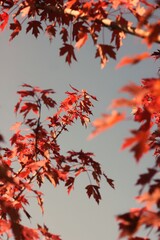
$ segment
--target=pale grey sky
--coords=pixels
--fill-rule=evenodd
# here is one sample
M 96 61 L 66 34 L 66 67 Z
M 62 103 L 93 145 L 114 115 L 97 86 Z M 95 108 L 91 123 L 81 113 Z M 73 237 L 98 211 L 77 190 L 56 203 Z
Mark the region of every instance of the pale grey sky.
M 93 199 L 89 200 L 85 192 L 85 187 L 88 183 L 87 175 L 83 174 L 77 182 L 74 190 L 68 197 L 66 189 L 61 186 L 54 189 L 48 182 L 43 188 L 45 195 L 45 214 L 42 218 L 39 208 L 32 204 L 29 209 L 33 217 L 30 224 L 28 220 L 24 219 L 24 224 L 34 226 L 35 223 L 45 223 L 53 233 L 60 234 L 63 240 L 116 240 L 118 235 L 118 226 L 115 220 L 115 215 L 128 211 L 130 207 L 136 207 L 134 197 L 138 192 L 138 188 L 133 187 L 138 175 L 145 167 L 150 165 L 151 155 L 145 156 L 139 165 L 136 164 L 131 153 L 127 151 L 120 151 L 120 147 L 124 138 L 129 135 L 128 129 L 133 128 L 132 122 L 128 121 L 120 124 L 90 141 L 86 140 L 92 129 L 90 124 L 87 130 L 80 125 L 75 124 L 68 133 L 63 134 L 60 138 L 61 147 L 64 152 L 72 149 L 77 150 L 92 151 L 95 155 L 95 159 L 101 163 L 106 174 L 111 178 L 115 180 L 115 190 L 111 189 L 108 185 L 103 182 L 101 191 L 103 199 L 98 206 Z M 56 91 L 55 100 L 59 101 L 63 100 L 64 92 L 69 90 L 69 84 L 79 89 L 85 89 L 90 93 L 97 96 L 99 101 L 95 104 L 92 120 L 100 116 L 101 112 L 105 112 L 112 99 L 121 96 L 118 92 L 118 89 L 130 81 L 139 82 L 141 78 L 155 76 L 157 70 L 157 66 L 152 60 L 148 60 L 136 66 L 129 66 L 115 71 L 116 62 L 112 61 L 101 71 L 99 61 L 94 59 L 95 51 L 90 42 L 77 53 L 78 62 L 73 64 L 69 67 L 65 62 L 63 57 L 59 58 L 58 53 L 58 41 L 55 40 L 50 44 L 46 36 L 42 34 L 38 40 L 29 35 L 22 34 L 11 43 L 8 42 L 8 32 L 1 32 L 1 41 L 0 45 L 1 59 L 1 76 L 0 111 L 1 117 L 0 132 L 4 135 L 7 143 L 10 136 L 8 129 L 17 120 L 13 113 L 13 108 L 17 100 L 16 92 L 21 84 L 26 83 L 38 86 L 42 88 L 52 88 Z M 123 56 L 142 52 L 146 50 L 146 46 L 141 44 L 141 40 L 133 37 L 128 37 L 117 56 L 118 61 Z

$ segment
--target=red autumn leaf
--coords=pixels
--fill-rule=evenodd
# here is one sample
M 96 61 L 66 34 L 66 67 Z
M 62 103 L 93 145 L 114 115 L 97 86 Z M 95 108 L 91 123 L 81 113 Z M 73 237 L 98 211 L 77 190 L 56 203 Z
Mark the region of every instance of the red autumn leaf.
M 52 171 L 46 172 L 45 175 L 47 179 L 51 182 L 54 187 L 56 187 L 59 182 L 59 176 L 57 171 L 52 169 Z
M 99 205 L 99 203 L 100 199 L 101 201 L 101 196 L 99 190 L 100 187 L 95 185 L 89 185 L 85 187 L 86 191 L 86 192 L 89 198 L 92 196 Z
M 20 90 L 22 91 L 17 91 L 17 92 L 22 98 L 25 97 L 32 96 L 32 98 L 35 94 L 34 91 L 29 90 L 31 91 L 25 90 Z M 25 86 L 24 85 L 24 87 L 25 87 Z
M 22 122 L 17 122 L 13 125 L 11 125 L 13 126 L 9 129 L 14 131 L 17 132 L 18 131 L 22 124 Z
M 22 230 L 22 234 L 21 238 L 18 239 L 20 239 L 31 240 L 29 239 L 36 240 L 40 239 L 39 236 L 37 229 L 35 229 L 29 228 L 25 226 L 21 226 Z
M 20 112 L 20 113 L 24 113 L 24 117 L 26 117 L 28 113 L 32 110 L 37 116 L 38 112 L 38 108 L 37 104 L 32 103 L 28 102 L 24 103 L 25 104 L 21 107 Z
M 95 120 L 92 124 L 94 128 L 95 128 L 91 134 L 90 134 L 88 139 L 91 139 L 97 135 L 103 132 L 117 123 L 125 119 L 125 114 L 123 113 L 119 113 L 115 111 L 114 111 L 110 114 L 106 114 L 102 115 L 102 117 Z
M 13 135 L 10 139 L 11 145 L 15 144 L 20 137 L 20 131 L 18 131 L 14 134 Z
M 119 236 L 120 238 L 128 236 L 128 235 L 131 236 L 137 231 L 138 225 L 139 215 L 139 211 L 137 211 L 138 212 L 136 216 L 136 211 L 137 210 L 133 211 L 132 209 L 132 212 L 122 214 L 117 216 L 116 218 L 119 223 L 120 236 Z
M 115 189 L 114 182 L 115 181 L 111 179 L 109 178 L 108 178 L 106 174 L 103 174 L 103 175 L 110 186 L 114 189 Z
M 86 169 L 82 167 L 78 169 L 76 169 L 75 174 L 76 177 L 81 174 L 81 173 L 86 171 Z
M 9 15 L 5 12 L 2 12 L 0 15 L 0 22 L 2 22 L 0 25 L 0 30 L 3 31 L 7 24 L 9 19 Z
M 66 181 L 65 186 L 66 186 L 68 190 L 68 194 L 70 194 L 71 190 L 73 190 L 74 186 L 74 183 L 75 179 L 73 177 L 69 177 Z
M 67 32 L 66 28 L 63 27 L 60 32 L 61 37 L 64 43 L 68 41 L 68 30 Z
M 136 64 L 145 59 L 150 57 L 150 54 L 147 52 L 143 52 L 145 53 L 142 53 L 132 57 L 125 57 L 122 59 L 121 60 L 117 65 L 116 67 L 117 69 L 124 66 L 128 64 Z
M 110 58 L 116 59 L 116 54 L 114 50 L 115 47 L 111 46 L 112 45 L 99 44 L 97 45 L 97 49 L 96 53 L 95 58 L 100 57 L 101 61 L 101 68 L 104 68 L 108 60 L 108 57 L 106 56 L 112 57 Z
M 37 38 L 40 32 L 39 30 L 41 30 L 39 29 L 43 30 L 41 23 L 41 22 L 34 20 L 29 22 L 28 23 L 28 27 L 26 29 L 26 33 L 27 33 L 32 30 L 32 34 Z
M 111 44 L 115 39 L 115 43 L 117 50 L 123 45 L 122 42 L 122 41 L 125 37 L 125 36 L 124 32 L 118 31 L 120 30 L 116 29 L 112 32 Z
M 3 234 L 8 232 L 11 228 L 11 222 L 6 220 L 0 219 L 0 227 L 1 225 L 0 230 L 0 234 L 3 235 Z
M 77 1 L 78 0 L 70 0 L 66 2 L 66 4 L 67 8 L 71 8 Z
M 42 94 L 41 98 L 43 102 L 48 109 L 50 108 L 54 108 L 56 104 L 56 102 L 51 98 L 46 96 L 46 94 Z
M 135 137 L 131 137 L 126 139 L 125 140 L 122 146 L 122 149 L 124 149 L 128 147 L 133 147 L 129 150 L 133 152 L 134 152 L 134 156 L 137 161 L 138 162 L 143 155 L 145 153 L 149 150 L 148 139 L 149 135 L 149 131 L 137 130 L 139 131 L 134 130 L 132 131 L 131 131 L 134 136 Z
M 157 187 L 159 188 L 155 188 L 153 192 L 145 192 L 139 196 L 136 197 L 137 201 L 141 203 L 145 203 L 145 205 L 147 209 L 151 209 L 153 205 L 154 207 L 155 203 L 158 207 L 160 200 L 160 186 Z M 160 227 L 160 223 L 159 221 L 159 225 Z
M 40 168 L 44 167 L 46 165 L 47 161 L 48 160 L 39 160 L 41 161 L 34 162 L 27 165 L 26 168 L 31 170 L 32 171 L 36 171 Z
M 74 47 L 72 45 L 68 44 L 65 43 L 63 47 L 60 48 L 60 56 L 62 56 L 66 54 L 66 58 L 65 61 L 68 62 L 69 66 L 70 65 L 72 61 L 72 57 L 75 61 L 77 61 L 74 51 Z
M 148 172 L 140 175 L 139 179 L 137 180 L 136 185 L 144 185 L 150 183 L 150 182 L 153 177 L 157 172 L 157 170 L 150 168 L 148 168 Z
M 18 35 L 22 28 L 20 22 L 16 19 L 14 19 L 14 23 L 11 23 L 10 25 L 10 29 L 13 30 L 12 35 L 11 33 L 9 41 L 13 40 L 14 37 Z
M 29 176 L 30 172 L 30 169 L 23 171 L 21 171 L 18 175 L 19 177 L 24 179 Z
M 59 235 L 57 235 L 50 233 L 46 225 L 43 226 L 43 227 L 39 225 L 38 224 L 38 229 L 45 238 L 47 240 L 62 240 Z
M 131 211 L 127 213 L 120 215 L 117 216 L 117 219 L 119 223 L 120 233 L 120 238 L 130 236 L 128 237 L 132 237 L 140 228 L 141 227 L 146 226 L 144 227 L 148 227 L 150 226 L 159 228 L 160 226 L 160 218 L 158 213 L 151 211 L 149 211 L 145 208 L 141 208 L 143 209 L 131 209 Z
M 88 34 L 86 33 L 81 32 L 83 33 L 79 34 L 79 38 L 75 45 L 76 48 L 80 49 L 86 42 L 88 38 Z
M 56 36 L 56 30 L 55 25 L 48 25 L 45 30 L 49 37 L 49 38 L 51 42 L 52 38 Z
M 42 213 L 43 215 L 44 213 L 44 209 L 43 202 L 44 202 L 42 197 L 41 194 L 37 194 L 37 201 L 39 206 L 40 206 Z

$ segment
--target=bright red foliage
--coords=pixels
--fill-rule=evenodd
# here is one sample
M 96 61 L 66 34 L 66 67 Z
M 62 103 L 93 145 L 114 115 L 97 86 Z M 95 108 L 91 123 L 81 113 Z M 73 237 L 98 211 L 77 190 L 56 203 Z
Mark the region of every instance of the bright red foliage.
M 66 92 L 67 98 L 62 101 L 57 111 L 55 107 L 56 103 L 51 96 L 55 92 L 51 89 L 43 90 L 37 87 L 33 87 L 27 84 L 23 84 L 23 90 L 16 92 L 20 95 L 19 100 L 15 107 L 16 114 L 21 114 L 22 118 L 22 122 L 18 122 L 11 127 L 14 132 L 10 139 L 11 145 L 11 149 L 5 148 L 1 148 L 1 155 L 0 178 L 1 186 L 0 191 L 1 195 L 0 199 L 1 211 L 1 237 L 6 233 L 8 237 L 12 233 L 15 239 L 40 239 L 41 234 L 47 239 L 60 240 L 58 235 L 51 234 L 46 226 L 42 227 L 39 224 L 37 229 L 29 229 L 21 224 L 20 211 L 24 212 L 27 218 L 31 218 L 30 213 L 27 212 L 26 207 L 30 202 L 26 195 L 27 191 L 31 192 L 36 196 L 38 205 L 40 206 L 42 213 L 44 212 L 43 201 L 43 194 L 36 188 L 42 186 L 46 179 L 55 187 L 63 181 L 67 189 L 68 193 L 72 190 L 77 177 L 82 173 L 86 173 L 90 181 L 92 178 L 93 184 L 86 187 L 88 196 L 93 196 L 97 203 L 101 200 L 100 187 L 101 177 L 103 176 L 107 183 L 113 187 L 113 180 L 110 179 L 102 172 L 100 164 L 93 159 L 93 154 L 88 152 L 78 151 L 80 152 L 69 151 L 66 156 L 61 154 L 61 149 L 58 143 L 58 136 L 67 130 L 68 125 L 72 125 L 78 118 L 85 127 L 90 120 L 90 115 L 92 114 L 91 107 L 94 107 L 91 101 L 97 98 L 89 94 L 84 90 L 80 91 L 72 87 L 72 91 Z M 41 120 L 42 106 L 46 106 L 49 110 L 51 107 L 55 111 L 52 116 L 48 116 L 44 121 Z M 20 169 L 16 172 L 12 171 L 12 162 L 16 162 Z M 38 186 L 31 184 L 36 181 Z
M 55 92 L 51 89 L 43 90 L 24 83 L 23 90 L 18 91 L 20 98 L 15 107 L 15 113 L 22 116 L 22 121 L 15 124 L 11 128 L 14 132 L 10 140 L 11 148 L 1 148 L 0 163 L 0 234 L 2 238 L 5 236 L 17 239 L 48 239 L 60 240 L 60 236 L 50 233 L 46 226 L 37 225 L 37 229 L 31 229 L 21 224 L 20 212 L 23 211 L 27 218 L 32 218 L 26 209 L 26 205 L 30 203 L 25 192 L 32 192 L 35 196 L 43 214 L 44 211 L 43 202 L 43 195 L 37 188 L 41 187 L 46 179 L 55 187 L 63 181 L 68 193 L 73 189 L 76 178 L 82 173 L 87 174 L 91 182 L 86 187 L 86 192 L 89 198 L 93 197 L 98 204 L 101 199 L 100 186 L 102 176 L 110 186 L 114 188 L 113 181 L 102 171 L 99 163 L 95 161 L 93 153 L 80 151 L 68 151 L 67 155 L 62 155 L 61 148 L 58 143 L 58 137 L 78 119 L 85 128 L 90 120 L 92 102 L 97 99 L 84 90 L 80 91 L 72 87 L 72 91 L 66 92 L 67 98 L 57 107 L 55 100 L 51 96 Z M 103 69 L 110 58 L 115 60 L 117 52 L 123 44 L 123 40 L 129 34 L 143 38 L 145 43 L 150 47 L 153 43 L 160 43 L 160 22 L 159 17 L 160 1 L 136 0 L 101 0 L 89 1 L 69 0 L 65 1 L 59 0 L 0 0 L 0 30 L 2 31 L 9 25 L 11 31 L 10 40 L 12 40 L 22 31 L 22 27 L 26 29 L 26 33 L 30 32 L 36 39 L 44 30 L 51 41 L 59 32 L 62 42 L 59 49 L 59 56 L 65 56 L 66 63 L 71 64 L 73 60 L 77 61 L 75 48 L 80 49 L 91 38 L 95 47 L 95 58 L 99 58 Z M 160 81 L 158 72 L 158 77 L 154 78 L 141 79 L 141 86 L 131 83 L 123 87 L 120 91 L 129 94 L 130 98 L 121 98 L 113 101 L 112 108 L 131 107 L 132 120 L 138 123 L 139 127 L 131 131 L 132 136 L 125 139 L 121 149 L 129 148 L 133 153 L 135 159 L 138 163 L 144 154 L 152 149 L 154 153 L 155 161 L 152 168 L 148 168 L 147 172 L 140 175 L 136 183 L 140 188 L 139 194 L 136 198 L 141 204 L 142 208 L 132 209 L 126 213 L 117 216 L 120 230 L 119 238 L 125 237 L 131 240 L 150 240 L 149 235 L 139 238 L 138 231 L 143 227 L 155 231 L 155 238 L 160 239 L 160 182 L 159 178 L 160 156 Z M 90 136 L 91 138 L 113 126 L 120 121 L 127 120 L 126 114 L 113 110 L 111 114 L 104 114 L 93 122 L 94 129 Z M 117 68 L 128 64 L 136 64 L 151 56 L 146 52 L 132 57 L 125 57 L 118 63 Z M 42 106 L 54 109 L 54 115 L 46 117 L 45 121 L 42 121 Z M 158 49 L 150 55 L 156 60 L 160 60 L 160 50 Z M 13 167 L 13 162 L 17 163 L 19 170 L 15 171 Z M 104 28 L 108 28 L 111 34 L 105 34 Z M 5 141 L 0 134 L 0 142 Z M 36 180 L 37 185 L 31 185 Z

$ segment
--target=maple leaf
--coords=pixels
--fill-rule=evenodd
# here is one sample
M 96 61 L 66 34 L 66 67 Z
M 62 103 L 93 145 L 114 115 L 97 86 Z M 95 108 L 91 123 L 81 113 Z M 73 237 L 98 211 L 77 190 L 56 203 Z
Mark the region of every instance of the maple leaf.
M 36 240 L 40 239 L 39 236 L 38 231 L 37 233 L 37 229 L 28 228 L 28 227 L 20 225 L 20 226 L 22 230 L 22 234 L 20 238 L 18 239 L 23 239 L 28 240 L 33 239 L 31 240 Z
M 45 173 L 46 178 L 52 183 L 55 188 L 59 182 L 59 176 L 56 170 L 52 169 L 53 170 L 49 170 L 49 171 Z
M 117 69 L 124 66 L 128 64 L 136 64 L 145 59 L 150 57 L 150 54 L 147 52 L 143 52 L 145 53 L 142 53 L 132 57 L 125 57 L 122 59 L 121 60 L 117 65 L 116 67 Z
M 115 124 L 125 119 L 125 114 L 123 113 L 119 113 L 116 111 L 114 111 L 110 114 L 103 114 L 101 118 L 96 119 L 92 124 L 95 129 L 93 131 L 89 136 L 88 139 L 92 139 L 92 138 L 106 130 L 111 127 Z
M 64 43 L 67 42 L 68 38 L 68 30 L 67 32 L 66 28 L 63 27 L 60 32 L 61 37 Z
M 18 35 L 22 28 L 20 22 L 16 19 L 14 19 L 14 23 L 11 23 L 10 25 L 10 29 L 13 30 L 12 35 L 11 33 L 9 41 L 13 40 L 14 37 Z
M 47 160 L 39 160 L 41 161 L 34 162 L 27 165 L 26 168 L 33 172 L 34 171 L 36 171 L 40 168 L 45 167 L 45 166 L 47 162 Z
M 66 54 L 66 58 L 65 61 L 68 62 L 69 66 L 70 65 L 72 61 L 72 57 L 75 61 L 77 61 L 74 51 L 74 47 L 72 45 L 68 44 L 65 43 L 63 47 L 60 48 L 60 54 L 59 52 L 60 56 L 62 56 Z
M 120 232 L 120 236 L 119 237 L 121 238 L 129 235 L 130 236 L 131 236 L 136 232 L 138 228 L 139 212 L 139 211 L 134 210 L 134 211 L 132 210 L 131 212 L 122 214 L 117 216 L 116 218 L 119 223 Z
M 56 235 L 49 232 L 47 226 L 45 225 L 43 225 L 43 227 L 39 225 L 38 224 L 38 229 L 45 238 L 47 240 L 62 240 L 59 235 Z
M 136 185 L 144 185 L 149 183 L 153 177 L 157 172 L 157 170 L 150 168 L 148 168 L 148 172 L 140 175 L 139 179 L 137 180 Z
M 56 29 L 54 24 L 52 25 L 48 25 L 45 30 L 49 37 L 50 41 L 52 41 L 53 37 L 57 36 L 56 35 Z
M 41 22 L 34 20 L 29 22 L 28 23 L 28 27 L 26 29 L 26 33 L 27 33 L 32 30 L 32 34 L 37 38 L 40 32 L 39 29 L 43 30 L 41 23 Z
M 101 61 L 101 68 L 104 68 L 108 60 L 108 59 L 107 55 L 112 58 L 115 59 L 116 59 L 116 54 L 114 50 L 112 49 L 116 48 L 110 45 L 100 44 L 97 45 L 97 49 L 96 53 L 95 58 L 100 57 Z
M 137 130 L 139 131 L 133 130 L 131 131 L 134 136 L 135 137 L 131 137 L 126 139 L 125 140 L 122 146 L 122 149 L 124 149 L 128 147 L 133 146 L 130 150 L 130 151 L 134 152 L 134 156 L 137 161 L 138 162 L 144 153 L 148 152 L 149 148 L 148 142 L 149 132 L 150 131 Z
M 147 209 L 151 209 L 152 206 L 156 204 L 158 207 L 158 205 L 160 201 L 160 188 L 158 187 L 159 188 L 155 188 L 153 192 L 151 193 L 146 192 L 142 194 L 141 195 L 136 197 L 137 201 L 143 203 L 141 202 L 145 203 L 145 204 L 147 208 Z
M 20 103 L 21 103 L 22 98 L 27 97 L 29 96 L 34 97 L 35 94 L 34 91 L 29 91 L 25 90 L 23 91 L 22 89 L 21 91 L 17 91 L 17 93 L 20 95 L 20 99 L 17 105 Z M 17 111 L 18 109 L 17 108 L 19 107 L 16 107 Z
M 115 39 L 115 43 L 117 50 L 123 45 L 122 40 L 126 37 L 124 33 L 125 32 L 122 32 L 117 29 L 115 29 L 112 33 L 111 44 Z
M 42 94 L 41 98 L 43 102 L 49 110 L 49 108 L 54 108 L 56 104 L 56 102 L 51 98 L 46 96 L 46 94 Z
M 15 125 L 14 123 L 10 129 L 11 130 L 15 131 L 16 133 L 18 131 L 22 124 L 22 122 L 16 122 Z
M 79 34 L 79 38 L 75 45 L 76 48 L 80 49 L 86 42 L 88 38 L 88 34 L 86 33 L 81 32 L 83 33 Z
M 36 195 L 37 201 L 39 206 L 40 206 L 42 213 L 43 215 L 44 213 L 44 206 L 43 205 L 44 201 L 42 197 L 43 194 L 40 192 L 35 190 L 34 192 Z
M 100 187 L 95 185 L 89 185 L 87 186 L 86 186 L 85 190 L 86 188 L 86 192 L 89 198 L 92 196 L 93 196 L 93 197 L 99 205 L 100 199 L 101 201 L 101 196 L 99 190 Z
M 73 177 L 69 177 L 66 181 L 65 186 L 66 186 L 68 190 L 68 194 L 70 194 L 71 190 L 75 189 L 74 188 L 74 183 L 75 179 Z
M 1 228 L 0 229 L 0 233 L 1 235 L 5 233 L 7 234 L 7 233 L 11 228 L 11 222 L 9 221 L 5 221 L 7 220 L 0 219 L 0 224 Z
M 24 113 L 23 116 L 24 114 L 24 119 L 31 110 L 37 115 L 39 111 L 38 112 L 38 108 L 37 104 L 32 103 L 28 102 L 24 103 L 25 104 L 21 107 L 20 112 L 21 113 L 25 112 Z
M 9 17 L 9 16 L 6 12 L 2 12 L 0 15 L 0 22 L 2 22 L 0 25 L 0 29 L 2 32 L 8 23 Z
M 108 184 L 114 189 L 115 189 L 114 182 L 115 181 L 107 177 L 107 175 L 103 173 L 103 175 L 105 178 Z

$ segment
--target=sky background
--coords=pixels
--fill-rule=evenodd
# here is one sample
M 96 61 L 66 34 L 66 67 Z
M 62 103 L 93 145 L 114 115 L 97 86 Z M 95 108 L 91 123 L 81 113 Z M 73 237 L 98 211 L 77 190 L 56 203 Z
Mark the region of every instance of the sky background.
M 55 99 L 58 103 L 65 97 L 64 92 L 70 89 L 69 84 L 80 90 L 85 89 L 91 94 L 97 96 L 98 100 L 94 105 L 92 121 L 103 113 L 108 111 L 107 107 L 113 99 L 121 96 L 117 89 L 130 82 L 139 83 L 141 78 L 156 76 L 158 67 L 152 59 L 134 66 L 128 66 L 118 70 L 114 69 L 120 58 L 126 55 L 132 55 L 146 51 L 146 46 L 137 38 L 128 36 L 128 40 L 124 40 L 124 45 L 119 52 L 117 56 L 117 61 L 111 60 L 108 64 L 105 69 L 101 70 L 100 66 L 99 59 L 94 59 L 95 54 L 95 50 L 90 40 L 77 54 L 78 63 L 73 63 L 70 67 L 66 64 L 63 57 L 59 57 L 58 52 L 59 40 L 54 40 L 51 44 L 44 33 L 37 39 L 30 35 L 22 34 L 9 44 L 9 31 L 4 31 L 0 37 L 0 49 L 1 57 L 0 64 L 1 68 L 0 95 L 0 112 L 1 118 L 0 131 L 4 136 L 7 143 L 11 135 L 9 128 L 16 121 L 16 117 L 13 112 L 13 108 L 18 98 L 16 91 L 20 89 L 20 85 L 26 83 L 43 88 L 53 88 L 56 92 Z M 60 234 L 63 240 L 116 240 L 118 235 L 118 226 L 115 220 L 115 216 L 129 210 L 129 208 L 137 206 L 135 202 L 134 198 L 138 193 L 138 188 L 134 186 L 138 175 L 143 172 L 146 167 L 150 166 L 153 158 L 151 154 L 145 156 L 137 166 L 132 154 L 127 151 L 121 151 L 120 147 L 124 138 L 130 135 L 128 130 L 136 126 L 130 121 L 126 121 L 89 141 L 86 139 L 93 129 L 90 124 L 86 130 L 79 123 L 74 125 L 69 131 L 60 136 L 59 142 L 64 153 L 72 149 L 76 151 L 83 149 L 85 151 L 94 152 L 96 160 L 100 162 L 108 177 L 114 179 L 115 183 L 115 190 L 111 189 L 105 182 L 102 182 L 102 200 L 98 206 L 93 199 L 88 199 L 85 191 L 85 187 L 88 183 L 87 175 L 83 174 L 76 183 L 74 191 L 68 196 L 67 191 L 62 185 L 54 189 L 47 181 L 43 188 L 45 195 L 44 208 L 45 206 L 45 213 L 42 217 L 39 209 L 32 200 L 29 210 L 32 216 L 31 224 L 25 217 L 23 221 L 25 225 L 36 227 L 35 223 L 46 224 L 51 232 L 56 234 Z M 159 47 L 155 44 L 154 51 Z

